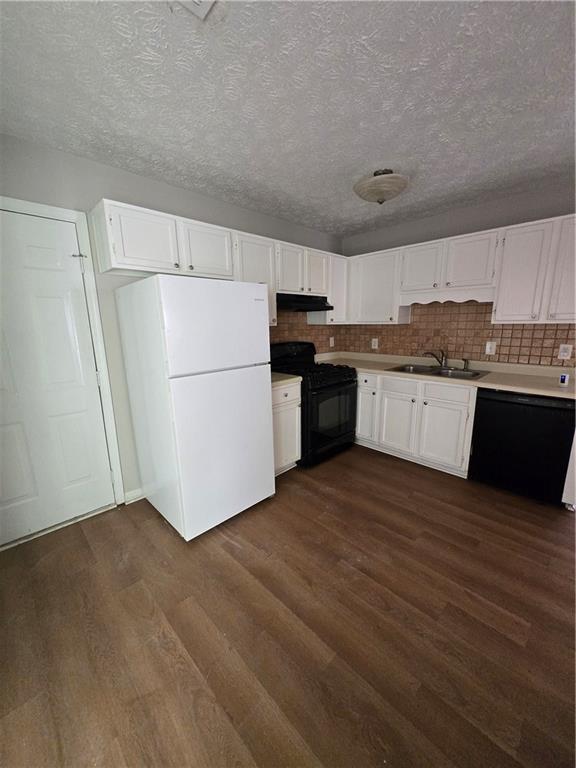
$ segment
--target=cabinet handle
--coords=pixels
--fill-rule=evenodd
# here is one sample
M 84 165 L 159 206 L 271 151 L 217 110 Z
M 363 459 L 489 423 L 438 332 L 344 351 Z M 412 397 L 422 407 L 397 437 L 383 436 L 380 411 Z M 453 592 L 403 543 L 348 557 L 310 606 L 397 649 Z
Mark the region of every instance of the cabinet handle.
M 391 317 L 393 316 L 389 317 L 389 321 L 393 321 L 393 317 Z
M 332 318 L 330 318 L 330 322 L 334 322 L 334 319 Z
M 438 287 L 438 283 L 434 282 L 436 283 L 433 283 L 433 287 L 436 288 Z
M 194 266 L 190 264 L 189 266 L 188 264 L 188 269 L 190 270 L 194 270 Z
M 424 400 L 423 405 L 427 406 L 429 404 L 427 403 L 429 402 L 425 401 Z
M 310 288 L 309 286 L 308 291 L 311 292 L 311 287 Z
M 450 286 L 451 284 L 451 282 L 446 282 L 446 286 Z
M 376 394 L 376 392 L 372 392 L 372 395 L 375 396 Z
M 180 264 L 176 262 L 175 264 L 174 262 L 174 267 L 176 268 L 180 268 Z
M 368 380 L 366 379 L 364 379 L 364 383 L 367 383 Z
M 416 401 L 413 397 L 411 400 L 412 403 L 415 403 Z
M 556 318 L 556 313 L 549 313 L 549 317 L 552 319 Z
M 284 393 L 284 397 L 288 397 L 288 393 Z
M 273 321 L 271 322 L 276 323 L 277 319 L 274 317 L 270 319 Z
M 535 319 L 537 318 L 537 314 L 531 314 L 531 319 Z

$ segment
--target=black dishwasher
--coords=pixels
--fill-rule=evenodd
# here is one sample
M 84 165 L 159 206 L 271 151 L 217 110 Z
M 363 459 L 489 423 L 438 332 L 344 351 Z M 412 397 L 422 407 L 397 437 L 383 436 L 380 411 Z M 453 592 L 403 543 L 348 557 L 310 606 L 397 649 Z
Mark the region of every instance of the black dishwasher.
M 560 503 L 575 429 L 575 402 L 570 399 L 534 396 L 489 389 L 479 389 L 475 413 L 469 474 L 469 479 L 488 483 L 542 501 Z

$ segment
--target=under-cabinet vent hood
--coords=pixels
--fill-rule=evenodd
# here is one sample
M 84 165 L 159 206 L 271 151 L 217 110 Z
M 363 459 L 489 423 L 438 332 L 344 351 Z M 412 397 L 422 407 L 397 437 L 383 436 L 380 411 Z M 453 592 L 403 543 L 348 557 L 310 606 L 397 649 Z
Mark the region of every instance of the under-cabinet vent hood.
M 307 312 L 310 311 L 324 311 L 333 310 L 333 306 L 328 301 L 326 296 L 314 296 L 303 294 L 297 294 L 277 293 L 276 297 L 278 310 L 297 311 Z

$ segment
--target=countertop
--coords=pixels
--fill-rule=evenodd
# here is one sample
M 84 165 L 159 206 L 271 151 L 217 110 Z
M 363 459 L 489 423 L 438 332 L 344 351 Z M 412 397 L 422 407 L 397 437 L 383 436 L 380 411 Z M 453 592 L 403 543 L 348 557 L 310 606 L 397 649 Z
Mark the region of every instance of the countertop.
M 407 373 L 391 370 L 400 364 L 387 362 L 362 360 L 351 357 L 342 356 L 325 361 L 335 364 L 346 365 L 356 368 L 358 372 L 381 373 L 408 378 L 414 378 L 476 387 L 502 390 L 537 395 L 572 399 L 576 399 L 575 382 L 571 374 L 569 387 L 561 387 L 558 383 L 560 369 L 557 376 L 514 373 L 506 373 L 491 371 L 477 380 L 446 379 L 433 375 Z
M 272 372 L 271 376 L 272 382 L 272 388 L 288 384 L 294 384 L 298 383 L 302 381 L 302 377 L 294 375 L 283 373 L 276 372 Z

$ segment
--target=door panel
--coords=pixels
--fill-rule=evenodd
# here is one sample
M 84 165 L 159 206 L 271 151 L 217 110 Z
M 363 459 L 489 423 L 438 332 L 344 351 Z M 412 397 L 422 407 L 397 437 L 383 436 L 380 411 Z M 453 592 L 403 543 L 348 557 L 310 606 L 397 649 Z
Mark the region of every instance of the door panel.
M 442 275 L 442 259 L 444 251 L 444 242 L 440 241 L 405 248 L 402 253 L 401 286 L 401 291 L 429 290 L 439 287 Z
M 334 310 L 327 313 L 329 322 L 340 323 L 344 323 L 347 319 L 347 275 L 348 265 L 345 258 L 332 257 L 330 268 L 330 282 L 329 301 L 334 306 Z
M 371 389 L 358 388 L 357 395 L 357 407 L 356 436 L 363 439 L 370 440 L 375 440 L 376 398 L 376 392 Z
M 491 286 L 494 280 L 493 276 L 495 261 L 497 239 L 498 235 L 496 231 L 492 231 L 470 236 L 449 239 L 446 243 L 446 261 L 445 272 L 443 280 L 445 287 L 452 288 L 461 288 L 477 286 Z
M 227 229 L 205 225 L 201 223 L 189 220 L 178 220 L 178 241 L 181 258 L 181 267 L 194 276 L 202 276 L 231 279 L 233 275 L 232 245 L 231 232 Z
M 305 252 L 303 248 L 284 243 L 278 244 L 277 274 L 278 286 L 279 292 L 302 292 L 305 288 L 306 277 L 304 273 L 304 262 Z
M 276 306 L 276 281 L 275 258 L 275 245 L 274 241 L 240 233 L 235 234 L 235 254 L 236 258 L 235 271 L 235 279 L 246 282 L 262 283 L 268 286 L 270 325 L 277 325 Z
M 309 293 L 326 296 L 328 291 L 329 258 L 327 254 L 312 250 L 308 250 L 307 255 L 307 289 Z
M 382 445 L 391 449 L 413 454 L 416 423 L 417 405 L 416 398 L 396 393 L 382 392 L 380 396 L 380 405 L 378 421 L 378 440 Z
M 575 221 L 573 217 L 561 222 L 561 229 L 555 261 L 551 294 L 548 315 L 548 319 L 553 322 L 573 322 L 576 318 L 576 306 L 575 286 L 576 282 L 575 267 Z
M 274 455 L 275 473 L 300 460 L 301 450 L 300 446 L 301 434 L 301 410 L 298 404 L 290 404 L 283 406 L 278 406 L 273 409 Z
M 75 226 L 71 223 L 3 211 L 1 215 L 2 233 L 2 309 L 0 431 L 1 442 L 0 543 L 11 541 L 111 504 L 114 500 L 106 441 L 81 270 L 80 259 L 71 257 L 79 252 Z
M 424 400 L 422 405 L 420 423 L 420 431 L 418 441 L 418 455 L 425 459 L 459 469 L 463 467 L 465 463 L 463 453 L 468 411 L 468 406 L 449 402 L 430 400 Z
M 353 265 L 353 275 L 351 281 L 351 293 L 354 297 L 356 312 L 355 318 L 358 322 L 367 323 L 385 323 L 394 321 L 398 313 L 397 296 L 397 261 L 398 251 L 372 254 L 358 258 Z
M 116 265 L 138 270 L 163 271 L 178 271 L 183 267 L 178 253 L 176 225 L 175 219 L 167 215 L 111 205 L 108 209 L 113 235 L 113 248 Z

